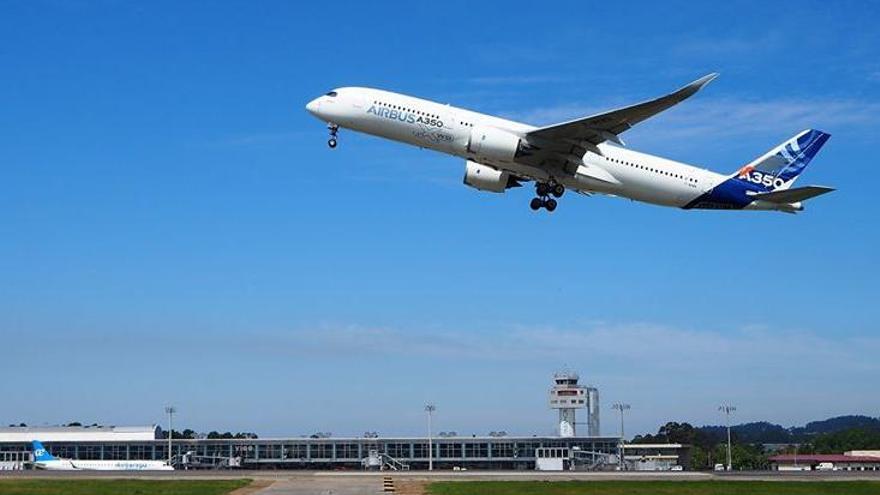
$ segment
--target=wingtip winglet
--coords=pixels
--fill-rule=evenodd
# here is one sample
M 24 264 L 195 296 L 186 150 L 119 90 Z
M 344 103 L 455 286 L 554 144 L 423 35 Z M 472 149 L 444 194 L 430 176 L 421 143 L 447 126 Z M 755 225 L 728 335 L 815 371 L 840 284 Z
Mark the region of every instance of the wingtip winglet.
M 715 72 L 712 72 L 698 79 L 691 84 L 697 87 L 697 89 L 701 89 L 719 76 L 719 73 Z
M 720 74 L 714 72 L 706 75 L 688 84 L 677 91 L 676 93 L 686 98 L 696 93 L 713 80 Z

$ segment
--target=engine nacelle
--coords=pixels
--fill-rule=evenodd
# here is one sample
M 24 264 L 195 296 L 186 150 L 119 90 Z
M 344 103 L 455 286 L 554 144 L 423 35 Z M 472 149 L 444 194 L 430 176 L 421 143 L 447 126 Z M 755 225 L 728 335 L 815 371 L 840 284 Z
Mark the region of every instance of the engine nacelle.
M 504 192 L 508 188 L 511 181 L 510 174 L 505 171 L 501 171 L 489 166 L 484 165 L 471 161 L 467 161 L 463 183 L 467 185 L 479 190 L 500 193 Z
M 479 126 L 473 128 L 471 131 L 467 148 L 468 151 L 475 154 L 480 159 L 484 159 L 492 161 L 512 161 L 521 149 L 521 141 L 520 137 L 506 131 L 492 127 L 485 127 Z

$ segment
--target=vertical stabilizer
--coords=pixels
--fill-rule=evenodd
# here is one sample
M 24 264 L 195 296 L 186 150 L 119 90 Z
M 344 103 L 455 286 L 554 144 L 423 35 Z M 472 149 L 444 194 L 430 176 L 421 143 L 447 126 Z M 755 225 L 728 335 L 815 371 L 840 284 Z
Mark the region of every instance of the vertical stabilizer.
M 33 440 L 32 445 L 33 453 L 35 462 L 49 461 L 58 460 L 58 459 L 47 451 L 44 447 L 41 442 L 37 440 Z
M 740 169 L 733 177 L 758 186 L 758 191 L 763 192 L 788 189 L 802 172 L 828 139 L 830 134 L 814 129 L 808 129 L 801 132 Z

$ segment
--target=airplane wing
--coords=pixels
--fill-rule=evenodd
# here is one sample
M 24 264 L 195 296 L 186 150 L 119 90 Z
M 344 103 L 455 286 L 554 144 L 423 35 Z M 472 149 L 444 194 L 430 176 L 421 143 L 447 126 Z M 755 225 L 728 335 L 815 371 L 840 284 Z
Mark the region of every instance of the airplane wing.
M 637 124 L 687 99 L 719 75 L 712 73 L 698 79 L 676 91 L 661 97 L 634 105 L 587 117 L 536 129 L 527 133 L 526 137 L 535 137 L 546 140 L 567 142 L 581 147 L 586 151 L 592 151 L 601 154 L 596 146 L 605 141 L 611 141 L 623 145 L 618 135 Z

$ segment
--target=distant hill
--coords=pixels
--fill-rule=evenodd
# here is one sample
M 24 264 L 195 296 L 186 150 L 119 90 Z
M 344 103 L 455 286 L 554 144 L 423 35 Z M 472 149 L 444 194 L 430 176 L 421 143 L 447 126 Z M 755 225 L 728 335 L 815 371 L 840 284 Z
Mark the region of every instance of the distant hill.
M 880 419 L 861 415 L 848 415 L 810 422 L 803 426 L 786 428 L 780 425 L 767 422 L 756 422 L 740 424 L 731 426 L 731 432 L 739 442 L 748 443 L 797 443 L 804 442 L 817 435 L 841 432 L 855 428 L 870 431 L 880 432 Z M 695 428 L 713 439 L 722 439 L 726 437 L 726 426 L 708 425 Z
M 862 436 L 874 436 L 873 433 L 880 435 L 880 419 L 859 415 L 848 415 L 810 422 L 803 426 L 792 427 L 788 428 L 765 421 L 731 425 L 731 433 L 735 442 L 750 444 L 782 444 L 807 443 L 818 437 L 828 437 L 829 435 L 842 434 L 856 430 L 863 432 Z M 656 435 L 639 435 L 632 440 L 636 443 L 645 443 L 671 441 L 704 446 L 713 446 L 726 441 L 726 426 L 710 425 L 694 427 L 686 423 L 670 422 L 660 428 Z
M 796 436 L 809 436 L 826 433 L 834 433 L 845 430 L 856 428 L 867 430 L 880 431 L 880 418 L 875 418 L 859 415 L 849 415 L 836 417 L 820 421 L 816 421 L 808 423 L 803 427 L 797 427 L 791 428 L 791 433 Z

